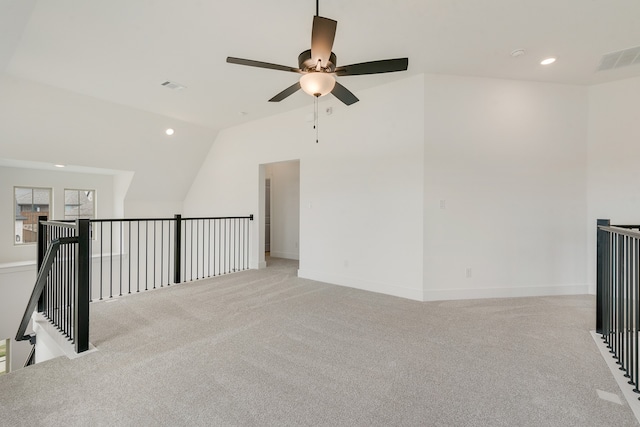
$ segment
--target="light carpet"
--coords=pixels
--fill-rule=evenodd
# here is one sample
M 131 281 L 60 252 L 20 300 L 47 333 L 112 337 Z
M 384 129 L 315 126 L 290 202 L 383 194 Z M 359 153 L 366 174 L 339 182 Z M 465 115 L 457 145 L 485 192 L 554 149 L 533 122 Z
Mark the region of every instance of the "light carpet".
M 0 424 L 14 426 L 396 426 L 638 426 L 630 407 L 599 398 L 597 390 L 623 396 L 588 332 L 594 327 L 595 299 L 591 296 L 569 296 L 424 303 L 296 278 L 297 262 L 269 259 L 269 267 L 128 296 L 111 303 L 100 302 L 91 304 L 91 341 L 99 350 L 75 360 L 59 358 L 0 377 Z

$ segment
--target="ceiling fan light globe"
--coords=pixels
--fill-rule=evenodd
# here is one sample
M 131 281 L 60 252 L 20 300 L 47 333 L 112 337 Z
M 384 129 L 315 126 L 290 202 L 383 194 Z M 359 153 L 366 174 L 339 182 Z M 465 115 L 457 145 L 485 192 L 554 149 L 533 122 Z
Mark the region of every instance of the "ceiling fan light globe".
M 304 75 L 300 78 L 300 85 L 304 92 L 312 96 L 323 96 L 331 92 L 335 85 L 336 81 L 334 76 L 330 74 L 322 72 L 311 72 Z

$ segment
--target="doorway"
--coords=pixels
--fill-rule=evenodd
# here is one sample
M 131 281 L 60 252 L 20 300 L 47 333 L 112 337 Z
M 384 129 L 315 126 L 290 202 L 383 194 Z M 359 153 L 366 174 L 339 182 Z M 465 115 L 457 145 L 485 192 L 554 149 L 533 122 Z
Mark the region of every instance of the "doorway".
M 265 266 L 267 257 L 295 260 L 300 260 L 300 160 L 293 160 L 260 165 L 261 205 L 261 224 L 265 234 L 261 233 L 261 241 L 258 247 L 264 249 L 261 254 L 260 265 Z
M 271 226 L 271 200 L 270 192 L 271 179 L 266 177 L 265 182 L 265 247 L 264 249 L 266 257 L 270 255 Z

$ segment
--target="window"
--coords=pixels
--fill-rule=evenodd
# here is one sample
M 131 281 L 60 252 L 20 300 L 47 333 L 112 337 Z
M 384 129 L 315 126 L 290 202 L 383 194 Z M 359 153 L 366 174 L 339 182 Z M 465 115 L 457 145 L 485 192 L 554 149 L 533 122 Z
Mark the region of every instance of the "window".
M 95 218 L 95 190 L 65 189 L 64 195 L 65 201 L 65 220 L 86 219 L 91 219 Z
M 51 198 L 52 190 L 48 188 L 14 187 L 14 194 L 15 216 L 15 238 L 14 243 L 18 245 L 36 243 L 37 238 L 38 216 L 45 216 L 48 220 L 51 204 Z
M 7 361 L 8 357 L 7 356 L 9 339 L 4 339 L 6 340 L 0 340 L 0 375 L 6 373 L 8 370 L 8 365 Z

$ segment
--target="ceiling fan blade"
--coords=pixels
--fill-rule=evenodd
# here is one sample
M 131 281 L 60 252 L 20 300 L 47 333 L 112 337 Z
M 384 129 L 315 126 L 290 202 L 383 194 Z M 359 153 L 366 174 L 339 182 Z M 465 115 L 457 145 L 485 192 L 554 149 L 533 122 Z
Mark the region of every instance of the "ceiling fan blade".
M 279 93 L 269 100 L 269 102 L 279 102 L 301 89 L 300 83 L 296 81 L 296 83 Z
M 311 56 L 315 65 L 320 59 L 322 67 L 326 67 L 330 57 L 335 36 L 337 24 L 337 21 L 314 15 L 313 22 L 311 44 Z
M 398 58 L 396 59 L 391 59 L 367 62 L 356 64 L 342 66 L 335 68 L 335 74 L 339 76 L 347 76 L 360 75 L 384 73 L 402 71 L 406 71 L 408 67 L 408 58 Z
M 347 105 L 352 105 L 360 100 L 351 92 L 339 83 L 337 81 L 331 93 L 342 102 Z
M 251 66 L 255 67 L 275 70 L 286 71 L 290 72 L 301 73 L 301 70 L 297 68 L 291 67 L 275 64 L 245 59 L 232 57 L 227 57 L 226 62 L 240 65 Z

